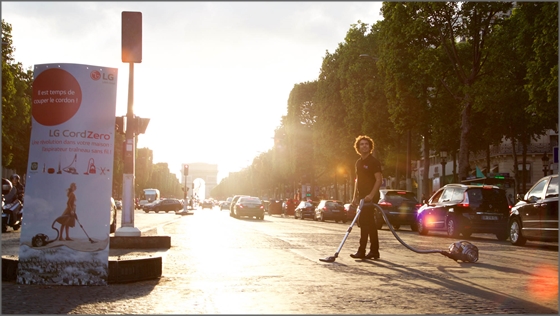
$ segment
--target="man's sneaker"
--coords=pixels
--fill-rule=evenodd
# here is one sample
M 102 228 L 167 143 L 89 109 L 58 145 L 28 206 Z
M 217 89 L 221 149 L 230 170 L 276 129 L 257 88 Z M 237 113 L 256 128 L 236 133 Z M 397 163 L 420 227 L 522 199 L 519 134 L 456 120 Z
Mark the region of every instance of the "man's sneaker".
M 366 257 L 365 254 L 365 252 L 361 252 L 359 251 L 354 254 L 350 254 L 351 257 L 354 258 L 362 259 Z

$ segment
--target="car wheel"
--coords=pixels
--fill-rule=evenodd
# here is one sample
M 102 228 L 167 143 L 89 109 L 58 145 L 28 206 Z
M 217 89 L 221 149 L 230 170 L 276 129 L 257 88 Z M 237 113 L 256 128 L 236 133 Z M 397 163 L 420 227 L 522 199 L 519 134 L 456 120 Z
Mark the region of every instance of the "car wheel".
M 166 210 L 165 213 L 168 213 L 169 211 L 170 210 Z
M 393 227 L 395 230 L 399 230 L 400 226 L 401 225 L 396 224 L 398 225 L 393 225 Z
M 466 238 L 470 237 L 472 235 L 472 231 L 468 230 L 463 230 L 461 233 L 462 236 Z
M 418 231 L 418 225 L 415 223 L 414 223 L 410 225 L 411 231 Z
M 459 236 L 459 230 L 458 232 L 457 222 L 453 217 L 449 217 L 447 220 L 446 225 L 447 223 L 447 233 L 448 237 L 453 237 L 455 238 Z
M 149 211 L 148 210 L 144 210 L 145 213 L 149 213 Z
M 417 230 L 420 235 L 427 235 L 429 231 L 425 225 L 423 217 L 419 217 L 417 220 Z
M 513 245 L 522 246 L 526 243 L 527 239 L 522 236 L 522 227 L 519 218 L 514 218 L 514 219 L 510 221 L 509 230 L 509 235 L 510 241 Z
M 155 213 L 159 213 L 159 210 L 157 209 L 154 210 Z

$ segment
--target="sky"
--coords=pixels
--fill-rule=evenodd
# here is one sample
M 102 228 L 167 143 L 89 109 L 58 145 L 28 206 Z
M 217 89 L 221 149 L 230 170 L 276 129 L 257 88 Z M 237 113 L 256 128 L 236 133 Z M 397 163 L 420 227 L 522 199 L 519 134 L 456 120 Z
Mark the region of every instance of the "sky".
M 179 181 L 182 163 L 209 163 L 218 165 L 218 182 L 223 178 L 250 165 L 254 157 L 272 148 L 274 132 L 280 125 L 282 116 L 286 114 L 289 95 L 295 84 L 317 80 L 325 52 L 334 53 L 353 23 L 361 22 L 372 24 L 381 19 L 380 10 L 382 2 L 106 2 L 11 2 L 1 1 L 1 18 L 11 25 L 15 61 L 30 69 L 37 64 L 60 63 L 73 63 L 118 68 L 116 117 L 126 115 L 128 103 L 129 64 L 121 61 L 121 15 L 123 11 L 142 12 L 142 63 L 134 63 L 134 78 L 133 111 L 135 115 L 151 119 L 146 132 L 138 136 L 138 148 L 150 148 L 153 152 L 153 163 L 168 162 L 171 173 L 176 173 Z

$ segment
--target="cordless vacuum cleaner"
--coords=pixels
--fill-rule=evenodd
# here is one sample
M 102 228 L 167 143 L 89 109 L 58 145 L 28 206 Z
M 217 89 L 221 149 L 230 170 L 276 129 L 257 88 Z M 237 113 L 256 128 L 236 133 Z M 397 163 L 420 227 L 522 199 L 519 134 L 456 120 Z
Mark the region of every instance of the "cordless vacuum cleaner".
M 378 204 L 370 203 L 375 206 L 382 215 L 385 220 L 385 222 L 397 240 L 405 247 L 415 252 L 424 254 L 429 253 L 439 253 L 447 257 L 456 261 L 460 260 L 464 262 L 471 262 L 473 263 L 478 261 L 478 248 L 474 245 L 467 241 L 462 240 L 451 244 L 447 250 L 418 250 L 406 244 L 396 233 L 386 215 Z M 320 261 L 327 262 L 334 262 L 338 256 L 360 213 L 364 205 L 364 201 L 362 198 L 353 221 L 348 228 L 346 233 L 338 249 L 334 255 L 324 258 L 319 259 Z

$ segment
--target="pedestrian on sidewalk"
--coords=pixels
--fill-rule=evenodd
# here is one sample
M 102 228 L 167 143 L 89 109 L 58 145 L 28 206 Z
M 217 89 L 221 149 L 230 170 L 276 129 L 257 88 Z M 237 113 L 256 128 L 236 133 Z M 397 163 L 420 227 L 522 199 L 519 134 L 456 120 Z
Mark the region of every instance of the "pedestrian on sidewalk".
M 356 162 L 355 166 L 356 182 L 353 197 L 352 204 L 357 206 L 361 199 L 364 199 L 364 203 L 358 219 L 361 232 L 358 251 L 354 254 L 349 255 L 353 258 L 358 258 L 377 259 L 380 257 L 379 250 L 378 233 L 375 218 L 375 206 L 371 203 L 377 203 L 380 198 L 380 194 L 379 190 L 381 186 L 383 177 L 381 165 L 378 159 L 373 156 L 374 142 L 369 136 L 361 135 L 355 139 L 354 148 L 360 157 Z M 368 237 L 370 241 L 370 250 L 368 254 L 365 253 L 367 247 Z

